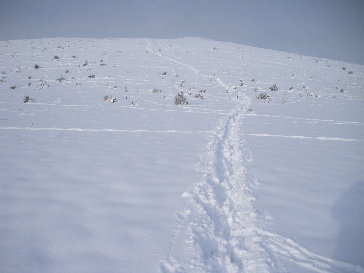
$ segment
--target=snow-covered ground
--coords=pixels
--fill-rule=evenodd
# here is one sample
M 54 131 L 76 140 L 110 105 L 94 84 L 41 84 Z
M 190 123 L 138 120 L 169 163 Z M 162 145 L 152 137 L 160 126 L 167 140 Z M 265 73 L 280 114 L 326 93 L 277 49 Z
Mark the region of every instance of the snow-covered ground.
M 311 272 L 364 272 L 364 66 L 197 38 L 186 38 L 173 40 L 123 39 L 49 39 L 0 42 L 0 272 Z M 175 106 L 175 96 L 182 93 L 188 104 Z

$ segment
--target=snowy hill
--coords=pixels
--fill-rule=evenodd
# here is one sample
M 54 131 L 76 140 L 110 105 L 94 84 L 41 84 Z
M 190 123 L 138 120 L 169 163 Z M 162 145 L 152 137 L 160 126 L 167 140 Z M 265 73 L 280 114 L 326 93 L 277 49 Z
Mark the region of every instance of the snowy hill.
M 185 38 L 173 40 L 121 39 L 49 39 L 0 42 L 0 272 L 325 272 L 364 272 L 364 86 L 364 66 L 197 38 Z

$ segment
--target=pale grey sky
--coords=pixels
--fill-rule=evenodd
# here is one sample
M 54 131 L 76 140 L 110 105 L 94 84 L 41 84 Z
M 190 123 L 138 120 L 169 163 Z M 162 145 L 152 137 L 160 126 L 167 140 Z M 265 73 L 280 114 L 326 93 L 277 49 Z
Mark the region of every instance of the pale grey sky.
M 195 36 L 224 41 L 230 41 L 248 45 L 281 50 L 320 57 L 324 57 L 364 64 L 364 0 L 178 0 L 28 0 L 0 0 L 0 40 L 52 37 L 107 37 L 172 38 L 189 36 Z

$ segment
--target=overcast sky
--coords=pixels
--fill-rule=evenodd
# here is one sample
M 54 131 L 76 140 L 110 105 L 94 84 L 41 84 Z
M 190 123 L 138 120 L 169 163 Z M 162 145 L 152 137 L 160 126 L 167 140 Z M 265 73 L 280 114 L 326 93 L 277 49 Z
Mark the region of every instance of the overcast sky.
M 219 0 L 98 0 L 0 0 L 0 40 L 52 37 L 91 37 L 106 38 L 110 37 L 169 38 L 197 36 L 222 41 L 229 41 L 254 46 L 276 49 L 308 55 L 335 59 L 364 64 L 364 0 Z

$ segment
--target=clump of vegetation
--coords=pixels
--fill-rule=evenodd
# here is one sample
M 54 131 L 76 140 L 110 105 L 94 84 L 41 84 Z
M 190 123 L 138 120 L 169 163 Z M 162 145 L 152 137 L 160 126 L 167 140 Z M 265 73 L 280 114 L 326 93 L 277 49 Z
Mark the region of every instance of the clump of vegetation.
M 38 87 L 39 90 L 43 89 L 45 87 L 50 87 L 47 83 L 45 79 L 40 79 L 37 87 Z
M 195 95 L 195 98 L 204 99 L 205 99 L 203 95 L 199 93 Z
M 154 88 L 152 91 L 154 93 L 161 93 L 162 91 L 162 90 Z
M 54 56 L 55 61 L 56 60 L 59 60 L 61 58 L 58 56 Z
M 349 71 L 348 74 L 353 74 L 353 71 Z
M 84 64 L 83 65 L 83 66 L 87 66 L 88 65 L 88 61 L 86 60 Z
M 35 69 L 39 69 L 41 67 L 39 65 L 35 64 L 34 67 Z
M 195 95 L 196 98 L 205 99 L 204 94 L 208 91 L 204 90 L 200 90 L 198 93 L 198 94 Z
M 10 86 L 10 89 L 14 90 L 15 88 L 16 90 L 16 85 L 12 85 L 14 86 Z
M 95 78 L 95 75 L 90 75 L 87 77 L 91 78 Z
M 261 93 L 255 98 L 259 99 L 264 100 L 270 99 L 270 96 L 266 93 Z
M 106 95 L 102 100 L 108 102 L 112 103 L 116 103 L 117 102 L 117 98 L 113 98 L 111 95 L 110 97 Z
M 184 93 L 182 91 L 176 95 L 174 99 L 175 106 L 176 105 L 187 105 L 188 103 L 188 102 L 185 96 L 184 97 Z
M 57 77 L 56 81 L 61 82 L 65 80 L 66 79 L 62 76 L 58 78 Z
M 24 96 L 23 101 L 23 103 L 35 102 L 36 101 L 32 98 L 28 96 Z
M 269 87 L 270 91 L 277 91 L 278 90 L 278 86 L 275 84 L 272 85 L 274 86 Z

